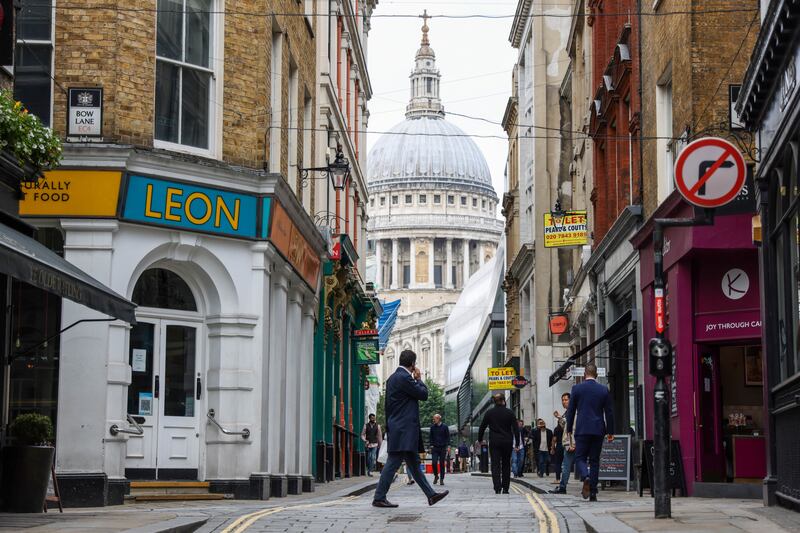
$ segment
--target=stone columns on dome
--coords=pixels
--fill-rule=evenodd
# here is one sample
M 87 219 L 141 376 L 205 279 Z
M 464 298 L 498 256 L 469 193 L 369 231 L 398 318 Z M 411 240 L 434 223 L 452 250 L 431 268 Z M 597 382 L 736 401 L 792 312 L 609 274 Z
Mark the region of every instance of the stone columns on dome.
M 465 286 L 470 276 L 470 239 L 463 239 L 463 277 L 462 288 Z
M 377 239 L 375 242 L 376 271 L 376 276 L 375 280 L 376 290 L 383 289 L 383 268 L 382 247 L 381 240 Z
M 415 248 L 416 240 L 415 238 L 410 238 L 409 241 L 410 263 L 410 273 L 409 288 L 417 288 L 416 277 L 416 252 Z
M 452 238 L 447 238 L 446 243 L 446 268 L 444 278 L 445 283 L 445 287 L 450 289 L 454 287 L 454 282 L 452 274 L 453 255 L 452 254 Z
M 397 238 L 392 238 L 392 254 L 391 287 L 393 289 L 397 289 L 399 276 L 398 277 L 399 257 L 399 243 Z
M 434 255 L 435 251 L 435 238 L 431 237 L 428 242 L 428 286 L 431 288 L 435 288 L 435 279 L 434 275 L 435 257 Z

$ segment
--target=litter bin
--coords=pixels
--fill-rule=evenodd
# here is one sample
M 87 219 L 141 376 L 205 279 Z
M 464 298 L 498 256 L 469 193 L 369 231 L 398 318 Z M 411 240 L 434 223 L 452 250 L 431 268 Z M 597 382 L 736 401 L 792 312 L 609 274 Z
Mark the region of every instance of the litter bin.
M 479 459 L 480 465 L 479 465 L 481 473 L 489 473 L 489 460 L 488 445 L 481 445 L 481 451 Z

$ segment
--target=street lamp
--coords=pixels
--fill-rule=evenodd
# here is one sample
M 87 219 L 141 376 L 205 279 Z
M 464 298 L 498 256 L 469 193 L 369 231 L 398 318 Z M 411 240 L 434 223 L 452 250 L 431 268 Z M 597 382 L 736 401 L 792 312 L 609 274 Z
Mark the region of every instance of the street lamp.
M 350 167 L 348 159 L 343 156 L 341 145 L 338 145 L 334 161 L 330 163 L 325 167 L 301 168 L 303 167 L 297 166 L 301 173 L 301 184 L 303 188 L 307 187 L 311 179 L 319 179 L 310 177 L 310 172 L 321 172 L 323 175 L 322 179 L 329 178 L 335 190 L 339 192 L 343 190 L 350 176 Z

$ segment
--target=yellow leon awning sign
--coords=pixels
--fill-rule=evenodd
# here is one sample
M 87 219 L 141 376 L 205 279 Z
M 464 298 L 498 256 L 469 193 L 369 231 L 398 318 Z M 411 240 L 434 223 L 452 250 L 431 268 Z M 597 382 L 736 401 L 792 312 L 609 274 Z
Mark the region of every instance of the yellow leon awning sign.
M 517 373 L 513 367 L 494 367 L 488 369 L 488 386 L 489 390 L 500 390 L 513 389 L 512 380 L 516 377 Z
M 118 171 L 72 170 L 55 170 L 44 173 L 45 177 L 36 182 L 22 183 L 23 198 L 19 203 L 20 216 L 116 217 L 117 207 L 122 173 Z

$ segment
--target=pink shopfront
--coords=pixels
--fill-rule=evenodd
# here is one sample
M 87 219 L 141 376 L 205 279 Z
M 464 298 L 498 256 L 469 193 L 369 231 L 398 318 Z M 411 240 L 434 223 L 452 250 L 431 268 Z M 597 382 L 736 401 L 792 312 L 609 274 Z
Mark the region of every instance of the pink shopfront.
M 665 231 L 664 270 L 667 283 L 667 337 L 674 346 L 673 378 L 670 383 L 672 439 L 680 442 L 683 465 L 689 494 L 700 495 L 714 493 L 740 497 L 760 497 L 762 480 L 766 473 L 766 441 L 764 425 L 759 269 L 757 249 L 752 243 L 751 214 L 716 216 L 714 227 L 669 228 Z M 632 240 L 640 255 L 644 342 L 654 336 L 652 219 Z M 693 217 L 693 209 L 674 194 L 661 205 L 654 216 L 660 218 Z M 645 367 L 645 411 L 652 413 L 654 380 Z M 647 437 L 652 438 L 652 417 L 645 416 Z

